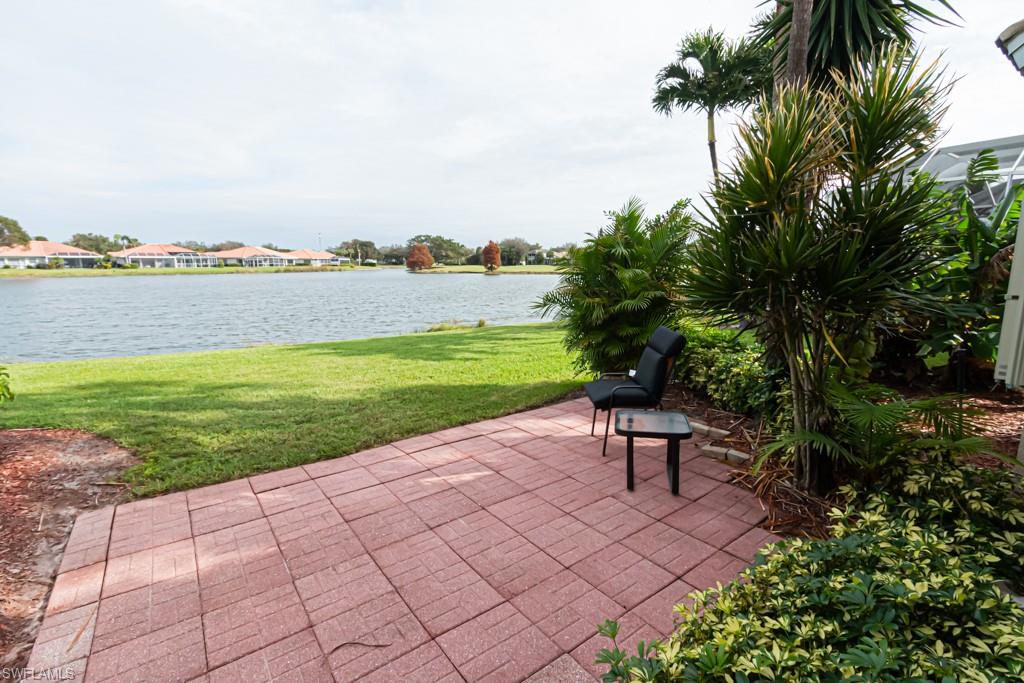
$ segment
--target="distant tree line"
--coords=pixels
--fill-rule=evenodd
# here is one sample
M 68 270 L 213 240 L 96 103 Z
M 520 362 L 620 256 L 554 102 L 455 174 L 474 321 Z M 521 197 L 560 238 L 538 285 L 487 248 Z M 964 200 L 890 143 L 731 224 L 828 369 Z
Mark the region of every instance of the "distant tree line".
M 484 246 L 471 248 L 453 239 L 439 235 L 419 234 L 408 239 L 405 244 L 394 244 L 378 247 L 373 241 L 357 239 L 348 240 L 329 250 L 336 254 L 358 260 L 374 259 L 382 263 L 396 265 L 405 264 L 415 246 L 424 245 L 435 263 L 447 265 L 485 265 Z M 521 237 L 511 237 L 495 242 L 500 252 L 500 265 L 541 263 L 567 251 L 575 243 L 567 243 L 546 249 Z
M 435 263 L 447 265 L 486 265 L 485 246 L 469 247 L 443 235 L 419 234 L 410 238 L 403 244 L 394 244 L 378 247 L 373 240 L 353 239 L 342 242 L 327 251 L 360 262 L 370 259 L 386 264 L 404 265 L 415 245 L 424 245 Z M 509 237 L 493 243 L 497 246 L 501 266 L 542 263 L 566 251 L 575 244 L 568 243 L 546 249 L 521 237 Z M 115 233 L 111 236 L 89 232 L 80 232 L 72 235 L 66 244 L 105 255 L 111 252 L 140 245 L 140 241 L 128 235 Z M 13 219 L 0 216 L 0 246 L 23 244 L 32 239 L 46 239 L 41 236 L 32 237 Z M 199 252 L 211 252 L 229 250 L 245 246 L 243 242 L 232 240 L 212 243 L 190 240 L 174 242 L 173 244 Z M 289 250 L 272 243 L 265 243 L 263 247 L 281 251 Z

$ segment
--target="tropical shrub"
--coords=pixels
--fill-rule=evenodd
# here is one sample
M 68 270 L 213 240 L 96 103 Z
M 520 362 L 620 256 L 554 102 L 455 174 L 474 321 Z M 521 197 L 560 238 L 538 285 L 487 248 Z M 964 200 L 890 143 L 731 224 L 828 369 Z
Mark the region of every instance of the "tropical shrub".
M 414 271 L 430 268 L 434 265 L 434 259 L 426 245 L 421 243 L 413 245 L 406 260 L 406 266 L 409 270 Z
M 667 214 L 647 218 L 643 202 L 632 197 L 620 210 L 607 213 L 610 222 L 584 242 L 583 246 L 570 248 L 566 257 L 557 264 L 560 282 L 534 304 L 534 308 L 561 321 L 565 328 L 565 346 L 575 357 L 577 371 L 595 373 L 621 371 L 634 367 L 647 341 L 658 326 L 671 324 L 675 317 L 679 298 L 678 285 L 683 254 L 691 223 L 686 202 L 677 203 Z
M 10 376 L 5 367 L 0 366 L 0 404 L 1 404 L 7 401 L 13 400 L 14 397 L 10 387 Z
M 934 143 L 947 89 L 934 65 L 922 67 L 917 58 L 903 51 L 889 48 L 869 63 L 854 67 L 851 77 L 835 75 L 834 91 L 816 91 L 806 85 L 778 88 L 772 108 L 762 107 L 740 131 L 738 158 L 716 187 L 711 214 L 697 229 L 698 239 L 688 248 L 682 281 L 689 308 L 719 324 L 749 323 L 765 346 L 768 355 L 788 370 L 794 431 L 830 432 L 826 390 L 835 369 L 845 366 L 884 318 L 922 305 L 915 281 L 934 266 L 935 226 L 945 210 L 931 178 L 905 176 L 906 163 Z M 820 493 L 832 487 L 831 459 L 821 450 L 805 443 L 795 451 L 797 484 Z
M 964 681 L 1006 681 L 1024 678 L 1024 611 L 996 585 L 1002 559 L 1019 550 L 1023 510 L 1019 495 L 999 503 L 1014 510 L 1016 531 L 966 537 L 980 528 L 978 492 L 986 498 L 1013 490 L 1004 473 L 1002 480 L 1007 488 L 971 488 L 974 469 L 946 464 L 937 472 L 931 463 L 913 468 L 904 485 L 914 492 L 901 499 L 869 493 L 860 509 L 851 505 L 833 512 L 835 537 L 827 540 L 790 540 L 779 544 L 758 557 L 739 582 L 697 593 L 691 607 L 679 606 L 680 626 L 664 643 L 642 644 L 636 657 L 615 646 L 602 651 L 597 660 L 610 666 L 604 681 Z M 966 484 L 966 494 L 956 494 L 952 501 L 932 497 Z M 607 621 L 601 632 L 614 638 L 617 626 Z
M 492 240 L 481 250 L 481 261 L 487 271 L 492 272 L 498 269 L 501 264 L 501 251 L 499 245 Z
M 907 451 L 916 452 L 924 448 L 939 448 L 961 456 L 993 453 L 989 442 L 980 436 L 981 430 L 973 420 L 977 412 L 962 407 L 959 396 L 936 396 L 908 400 L 894 390 L 874 384 L 845 384 L 833 379 L 827 390 L 827 401 L 830 412 L 831 430 L 829 434 L 808 430 L 786 431 L 761 451 L 761 460 L 780 450 L 795 449 L 802 445 L 813 446 L 844 465 L 860 482 L 875 481 L 885 473 L 891 479 L 891 469 L 905 459 Z
M 957 464 L 944 449 L 933 449 L 923 458 L 906 458 L 893 462 L 885 477 L 872 488 L 861 491 L 851 487 L 845 490 L 851 505 L 860 504 L 865 510 L 890 514 L 915 521 L 919 526 L 939 529 L 952 536 L 952 551 L 963 556 L 974 556 L 990 568 L 998 579 L 1008 582 L 1019 593 L 1024 594 L 1024 566 L 1019 559 L 1024 556 L 1024 490 L 1021 478 L 1010 469 L 996 469 Z
M 956 210 L 952 221 L 944 226 L 939 235 L 940 247 L 945 259 L 940 267 L 925 277 L 922 286 L 939 300 L 940 304 L 929 311 L 924 340 L 921 345 L 922 356 L 952 351 L 964 343 L 973 357 L 994 363 L 1013 247 L 1020 218 L 1024 187 L 1010 191 L 984 216 L 975 204 L 973 195 L 997 177 L 998 162 L 992 150 L 984 150 L 968 163 L 966 182 L 953 191 L 951 200 Z
M 678 360 L 675 376 L 683 385 L 703 393 L 718 407 L 733 412 L 766 416 L 774 414 L 778 399 L 777 383 L 763 362 L 763 347 L 746 335 L 738 335 L 735 330 L 722 329 L 690 323 L 682 322 L 675 326 L 687 337 L 687 343 Z

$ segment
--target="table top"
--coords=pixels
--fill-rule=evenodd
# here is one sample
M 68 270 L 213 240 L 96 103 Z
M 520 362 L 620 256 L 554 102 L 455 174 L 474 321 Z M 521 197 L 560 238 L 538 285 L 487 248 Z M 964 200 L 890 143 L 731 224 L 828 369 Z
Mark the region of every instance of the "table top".
M 676 411 L 655 411 L 621 410 L 616 413 L 615 426 L 615 433 L 619 435 L 628 436 L 654 438 L 689 438 L 692 434 L 692 429 L 686 415 Z

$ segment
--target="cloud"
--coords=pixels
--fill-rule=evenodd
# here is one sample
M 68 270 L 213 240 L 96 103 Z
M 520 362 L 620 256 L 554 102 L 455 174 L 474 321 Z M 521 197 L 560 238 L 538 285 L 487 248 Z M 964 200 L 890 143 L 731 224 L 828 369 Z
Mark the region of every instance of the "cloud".
M 684 3 L 662 0 L 627 5 L 609 0 L 486 2 L 463 1 L 168 0 L 151 4 L 113 0 L 101 3 L 59 2 L 10 4 L 0 25 L 0 86 L 4 95 L 4 125 L 0 132 L 0 213 L 15 216 L 33 232 L 61 238 L 76 231 L 129 232 L 145 240 L 224 239 L 315 246 L 317 232 L 328 245 L 355 236 L 388 243 L 422 232 L 443 232 L 471 245 L 513 234 L 550 244 L 579 239 L 603 222 L 603 212 L 638 194 L 656 211 L 707 190 L 710 172 L 701 116 L 658 117 L 649 106 L 654 77 L 684 32 L 712 25 L 739 36 L 759 9 L 759 2 Z M 992 44 L 994 36 L 1013 19 L 1014 1 L 964 4 L 964 28 L 927 28 L 923 40 L 931 51 L 946 49 L 945 58 L 961 77 L 950 113 L 951 142 L 1013 133 L 1024 103 L 1024 84 Z M 732 138 L 728 116 L 720 122 L 720 142 L 727 148 Z

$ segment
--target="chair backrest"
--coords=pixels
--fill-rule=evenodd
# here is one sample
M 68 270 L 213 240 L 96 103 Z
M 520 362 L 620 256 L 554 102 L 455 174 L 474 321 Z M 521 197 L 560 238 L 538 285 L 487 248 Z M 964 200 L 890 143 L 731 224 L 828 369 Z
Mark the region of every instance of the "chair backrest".
M 664 327 L 659 327 L 654 333 L 643 351 L 633 379 L 647 391 L 653 399 L 660 401 L 666 385 L 669 373 L 674 364 L 676 358 L 685 346 L 685 336 Z

